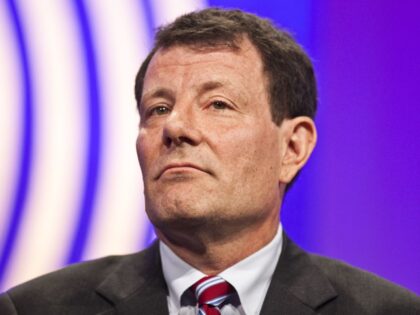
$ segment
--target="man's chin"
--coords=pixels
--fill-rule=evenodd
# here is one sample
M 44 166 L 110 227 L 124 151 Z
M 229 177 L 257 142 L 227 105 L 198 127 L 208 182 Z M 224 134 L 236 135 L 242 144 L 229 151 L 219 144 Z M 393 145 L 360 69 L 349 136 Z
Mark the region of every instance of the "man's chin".
M 188 198 L 186 198 L 187 193 L 185 191 L 182 195 L 178 193 L 174 194 L 167 193 L 163 194 L 164 198 L 146 198 L 146 212 L 150 220 L 153 224 L 156 227 L 163 230 L 168 229 L 190 229 L 202 227 L 214 220 L 213 217 L 217 214 L 212 209 L 211 205 L 204 201 L 198 196 L 190 193 Z
M 207 221 L 204 217 L 193 216 L 171 217 L 152 217 L 148 216 L 154 226 L 158 229 L 165 231 L 166 230 L 178 230 L 176 229 L 185 230 L 197 229 L 206 225 Z

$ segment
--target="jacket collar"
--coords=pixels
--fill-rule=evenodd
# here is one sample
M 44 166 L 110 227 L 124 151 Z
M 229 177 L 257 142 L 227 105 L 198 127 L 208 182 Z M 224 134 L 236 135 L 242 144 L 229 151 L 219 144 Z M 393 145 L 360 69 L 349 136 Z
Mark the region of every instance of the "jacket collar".
M 100 295 L 113 304 L 115 309 L 103 314 L 112 314 L 116 311 L 117 314 L 149 314 L 164 315 L 168 314 L 167 301 L 167 288 L 162 274 L 158 243 L 157 241 L 151 247 L 139 253 L 123 257 L 113 273 L 106 277 L 104 281 L 98 286 L 96 290 Z
M 334 299 L 338 295 L 329 280 L 324 274 L 311 260 L 310 256 L 296 245 L 284 233 L 283 245 L 282 252 L 271 282 L 270 286 L 261 311 L 261 315 L 282 314 L 315 314 L 315 310 L 320 306 Z

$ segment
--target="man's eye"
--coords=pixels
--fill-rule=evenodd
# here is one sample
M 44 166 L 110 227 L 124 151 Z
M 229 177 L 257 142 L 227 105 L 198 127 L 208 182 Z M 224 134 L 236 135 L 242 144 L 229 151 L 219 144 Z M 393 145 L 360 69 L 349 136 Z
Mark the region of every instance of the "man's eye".
M 228 104 L 222 101 L 213 101 L 211 105 L 214 109 L 221 110 L 227 109 L 229 108 Z
M 150 115 L 163 115 L 169 112 L 170 111 L 169 108 L 168 108 L 164 106 L 158 106 L 156 107 L 152 109 L 151 108 Z

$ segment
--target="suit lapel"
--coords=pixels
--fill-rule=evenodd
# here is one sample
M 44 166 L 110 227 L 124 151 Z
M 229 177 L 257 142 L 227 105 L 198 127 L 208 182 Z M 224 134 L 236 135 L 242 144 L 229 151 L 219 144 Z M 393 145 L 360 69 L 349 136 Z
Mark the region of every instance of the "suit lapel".
M 129 315 L 140 314 L 168 315 L 167 300 L 167 289 L 162 272 L 158 244 L 156 241 L 151 247 L 142 252 L 124 257 L 114 272 L 107 277 L 98 287 L 96 291 L 114 306 L 109 311 L 102 315 L 119 314 Z
M 283 246 L 281 255 L 275 271 L 261 311 L 261 315 L 284 314 L 292 315 L 297 314 L 303 315 L 308 314 L 315 314 L 316 308 L 334 299 L 337 294 L 330 282 L 318 267 L 311 262 L 310 256 L 293 243 L 284 233 L 283 236 Z

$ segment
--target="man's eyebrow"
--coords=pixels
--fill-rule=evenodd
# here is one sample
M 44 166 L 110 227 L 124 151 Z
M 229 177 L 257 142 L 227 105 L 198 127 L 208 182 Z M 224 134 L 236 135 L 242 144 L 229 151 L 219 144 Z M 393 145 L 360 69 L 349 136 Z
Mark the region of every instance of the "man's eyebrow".
M 209 91 L 225 86 L 226 85 L 222 82 L 218 81 L 208 81 L 199 86 L 198 90 L 199 94 L 202 94 Z
M 153 98 L 165 98 L 171 100 L 169 101 L 173 101 L 175 99 L 174 92 L 171 90 L 170 89 L 161 87 L 161 88 L 154 89 L 148 92 L 144 93 L 143 98 L 142 96 L 141 102 L 142 104 L 144 99 Z
M 223 90 L 224 91 L 228 93 L 232 99 L 234 99 L 239 103 L 246 105 L 247 103 L 246 98 L 240 93 L 238 93 L 237 89 L 230 83 L 232 82 L 222 80 L 218 80 L 216 81 L 208 81 L 200 85 L 199 86 L 197 90 L 198 90 L 198 94 L 201 95 L 214 90 L 222 88 Z

